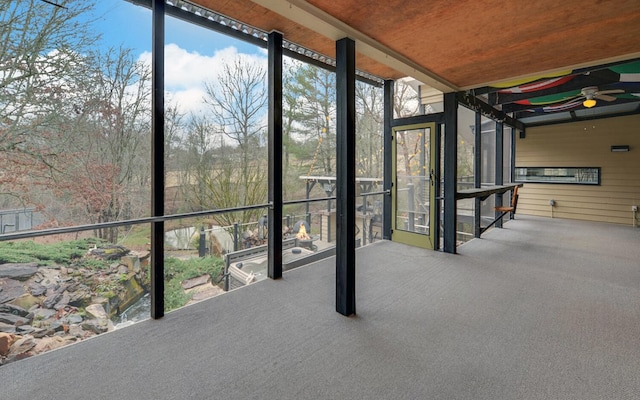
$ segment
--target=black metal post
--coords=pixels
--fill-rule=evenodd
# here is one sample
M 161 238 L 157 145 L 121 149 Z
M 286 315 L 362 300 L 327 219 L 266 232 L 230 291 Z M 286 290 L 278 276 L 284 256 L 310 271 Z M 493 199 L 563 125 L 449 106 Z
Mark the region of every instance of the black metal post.
M 511 146 L 510 167 L 510 182 L 514 182 L 515 178 L 515 174 L 516 144 L 516 128 L 511 127 Z
M 239 245 L 239 223 L 237 222 L 235 222 L 233 226 L 233 228 L 234 236 L 233 234 L 234 240 L 234 251 L 238 251 L 240 246 Z
M 200 258 L 205 257 L 206 253 L 206 234 L 203 226 L 200 230 L 199 241 L 199 256 Z
M 337 231 L 336 240 L 336 311 L 346 316 L 356 314 L 355 287 L 355 264 L 356 260 L 355 247 L 355 206 L 356 202 L 355 159 L 355 122 L 356 118 L 355 105 L 355 43 L 352 39 L 344 38 L 336 41 L 336 78 L 337 130 L 336 195 L 337 217 L 336 224 Z
M 228 292 L 230 289 L 230 276 L 228 267 L 228 263 L 225 263 L 223 279 L 224 279 L 224 283 L 223 288 L 225 292 Z
M 434 177 L 435 181 L 433 187 L 435 194 L 436 201 L 434 206 L 435 210 L 433 214 L 435 218 L 434 246 L 434 250 L 439 250 L 441 246 L 440 242 L 441 234 L 440 230 L 441 222 L 441 212 L 442 208 L 441 203 L 442 199 L 441 192 L 441 178 L 442 174 L 441 167 L 441 156 L 442 142 L 441 138 L 442 134 L 442 124 L 438 123 L 436 126 L 436 131 L 433 139 L 435 141 L 431 148 L 435 150 L 435 154 L 430 155 L 435 158 L 435 172 Z
M 415 231 L 415 188 L 413 183 L 407 183 L 407 193 L 408 202 L 407 207 L 408 214 L 407 227 L 408 231 L 413 232 Z
M 456 254 L 457 203 L 456 205 L 457 178 L 457 108 L 458 104 L 455 93 L 444 93 L 444 100 L 445 127 L 444 144 L 444 229 L 444 251 L 450 253 Z
M 391 228 L 392 216 L 392 203 L 391 192 L 393 179 L 392 156 L 392 148 L 393 144 L 392 135 L 392 129 L 391 125 L 393 118 L 394 86 L 394 81 L 390 80 L 386 80 L 384 84 L 384 117 L 383 156 L 383 189 L 389 193 L 383 196 L 383 226 L 382 235 L 384 240 L 391 240 L 392 232 Z
M 481 188 L 482 178 L 482 116 L 480 112 L 476 110 L 475 114 L 474 137 L 474 188 Z M 474 235 L 476 238 L 480 238 L 482 231 L 481 223 L 482 211 L 482 200 L 477 197 L 474 200 Z
M 164 167 L 164 42 L 165 0 L 153 0 L 152 9 L 152 117 L 151 172 L 152 177 L 151 188 L 152 195 L 151 204 L 151 210 L 152 216 L 164 216 L 164 188 L 165 184 Z M 151 304 L 150 308 L 151 318 L 158 319 L 164 316 L 164 221 L 151 223 L 151 241 L 150 296 Z
M 306 197 L 307 201 L 310 197 L 310 189 L 311 191 L 309 180 L 306 180 Z M 305 213 L 308 214 L 310 213 L 310 206 L 309 202 L 306 202 L 305 205 Z
M 367 243 L 367 233 L 365 221 L 366 221 L 368 214 L 368 206 L 367 204 L 368 200 L 366 195 L 364 195 L 363 197 L 362 195 L 363 202 L 362 219 L 363 223 L 362 238 L 362 246 L 366 245 Z M 369 192 L 370 188 L 366 190 Z M 369 224 L 370 226 L 370 221 Z
M 269 165 L 268 169 L 269 179 L 268 188 L 268 199 L 271 204 L 268 213 L 268 278 L 277 279 L 282 277 L 282 218 L 283 214 L 282 173 L 283 158 L 282 119 L 282 44 L 283 38 L 281 33 L 273 31 L 268 35 L 268 90 L 269 94 L 268 103 L 268 150 Z
M 428 199 L 425 198 L 427 186 L 431 189 L 434 187 L 431 181 L 425 183 L 425 179 L 433 179 L 431 172 L 431 165 L 426 165 L 427 161 L 426 155 L 427 153 L 426 144 L 426 138 L 428 129 L 422 129 L 422 134 L 420 138 L 420 156 L 419 167 L 420 169 L 418 189 L 418 198 L 419 204 L 425 204 Z M 422 207 L 418 215 L 420 225 L 425 225 L 429 219 L 422 211 Z M 424 113 L 424 105 L 421 105 L 422 113 Z M 429 155 L 433 158 L 433 153 Z
M 504 145 L 504 135 L 503 137 L 504 126 L 502 122 L 496 122 L 496 127 L 495 134 L 496 139 L 495 141 L 496 145 L 495 154 L 495 185 L 502 185 L 504 182 L 503 176 L 504 162 L 504 155 L 503 151 Z M 496 219 L 495 227 L 502 228 L 503 224 L 502 218 L 497 219 L 497 218 L 503 213 L 495 210 L 494 219 Z M 495 194 L 495 206 L 498 207 L 503 205 L 503 194 Z

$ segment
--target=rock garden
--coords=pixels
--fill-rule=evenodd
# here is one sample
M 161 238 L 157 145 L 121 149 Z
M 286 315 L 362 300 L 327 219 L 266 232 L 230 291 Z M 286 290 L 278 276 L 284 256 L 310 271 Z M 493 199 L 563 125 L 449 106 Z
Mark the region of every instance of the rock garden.
M 149 279 L 148 270 L 149 252 L 133 252 L 121 246 L 100 244 L 93 240 L 78 240 L 49 245 L 38 245 L 30 241 L 1 243 L 0 254 L 0 365 L 28 357 L 113 330 L 115 321 L 120 321 L 120 315 L 148 292 Z M 209 258 L 188 260 L 167 259 L 165 265 L 165 304 L 167 310 L 180 307 L 191 301 L 213 296 L 223 291 L 214 284 L 222 269 L 221 258 Z

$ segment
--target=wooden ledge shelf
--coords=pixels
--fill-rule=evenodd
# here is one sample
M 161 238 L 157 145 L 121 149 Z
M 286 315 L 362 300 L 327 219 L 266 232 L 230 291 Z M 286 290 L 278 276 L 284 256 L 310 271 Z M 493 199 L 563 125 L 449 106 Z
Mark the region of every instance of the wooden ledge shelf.
M 479 198 L 484 201 L 488 197 L 493 194 L 499 194 L 507 192 L 512 190 L 516 187 L 521 187 L 524 185 L 521 183 L 519 184 L 500 185 L 484 187 L 480 188 L 476 188 L 463 190 L 456 192 L 456 200 L 462 199 L 475 198 Z

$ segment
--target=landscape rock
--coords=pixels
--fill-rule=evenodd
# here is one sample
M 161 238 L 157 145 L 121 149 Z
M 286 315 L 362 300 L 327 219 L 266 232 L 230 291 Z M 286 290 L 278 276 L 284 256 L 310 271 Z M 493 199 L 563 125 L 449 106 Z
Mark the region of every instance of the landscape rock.
M 49 325 L 49 329 L 53 331 L 54 332 L 63 332 L 66 330 L 66 326 L 61 321 L 57 320 L 52 320 L 54 321 L 50 321 Z
M 202 285 L 209 283 L 211 280 L 211 278 L 209 274 L 204 274 L 204 275 L 182 281 L 181 284 L 184 290 L 186 290 Z
M 188 303 L 190 304 L 204 300 L 225 293 L 223 289 L 216 285 L 209 283 L 208 284 L 202 285 L 194 288 L 188 291 L 189 293 L 193 293 L 192 300 Z
M 106 333 L 109 329 L 109 323 L 108 325 L 109 320 L 103 319 L 91 319 L 84 321 L 81 325 L 82 329 L 93 332 L 97 334 Z
M 9 358 L 25 358 L 19 356 L 23 356 L 35 347 L 36 342 L 32 336 L 28 335 L 27 336 L 21 337 L 14 341 L 10 347 L 8 355 Z
M 5 313 L 9 313 L 15 315 L 22 316 L 20 317 L 25 317 L 29 314 L 28 310 L 18 306 L 8 303 L 4 303 L 6 304 L 0 304 L 0 312 Z
M 96 257 L 101 258 L 107 260 L 116 260 L 121 258 L 129 253 L 129 249 L 125 248 L 124 246 L 116 245 L 106 245 L 99 248 L 91 249 L 90 254 Z
M 21 326 L 16 326 L 16 333 L 20 334 L 21 335 L 31 334 L 37 331 L 37 329 L 30 325 L 19 325 Z
M 80 325 L 73 325 L 69 326 L 68 334 L 75 337 L 79 339 L 84 339 L 95 335 L 95 333 L 91 331 L 87 331 L 83 329 Z
M 129 272 L 139 273 L 140 269 L 140 258 L 137 256 L 131 255 L 121 257 L 120 262 L 128 268 Z
M 16 331 L 16 327 L 13 325 L 2 322 L 0 322 L 0 332 L 7 333 L 15 333 Z
M 70 293 L 70 297 L 68 303 L 70 305 L 76 307 L 85 307 L 92 303 L 92 299 L 91 290 L 85 285 L 79 285 L 74 287 L 74 291 Z
M 71 344 L 77 341 L 76 337 L 68 335 L 63 336 L 56 336 L 44 338 L 37 343 L 33 348 L 33 353 L 38 354 Z
M 33 332 L 30 333 L 34 338 L 39 339 L 41 338 L 50 336 L 54 334 L 54 331 L 50 329 L 46 329 L 34 328 Z
M 105 310 L 102 304 L 91 304 L 85 308 L 86 313 L 89 318 L 102 319 L 108 319 L 108 315 Z
M 0 288 L 3 288 L 0 292 L 0 303 L 4 303 L 9 302 L 26 293 L 23 286 L 19 281 L 13 279 L 5 278 L 0 278 Z
M 48 287 L 52 285 L 56 285 L 61 282 L 60 275 L 60 270 L 53 267 L 41 267 L 38 271 L 39 279 L 35 280 L 35 282 L 39 283 L 44 286 Z
M 41 296 L 45 294 L 47 289 L 44 285 L 34 282 L 33 282 L 29 284 L 28 289 L 32 296 Z
M 61 297 L 58 301 L 54 306 L 53 308 L 57 310 L 65 307 L 69 304 L 70 300 L 70 296 L 68 292 L 64 290 Z
M 42 301 L 42 298 L 34 296 L 28 293 L 25 293 L 11 301 L 11 304 L 18 306 L 25 309 L 30 309 L 35 306 L 39 306 Z
M 4 264 L 0 264 L 0 278 L 11 278 L 17 280 L 24 281 L 28 279 L 34 275 L 38 270 L 38 263 L 6 263 Z
M 9 354 L 9 350 L 11 345 L 15 339 L 16 335 L 8 333 L 0 332 L 0 356 L 6 356 Z
M 30 320 L 26 318 L 17 315 L 6 313 L 0 313 L 0 322 L 4 322 L 4 323 L 16 326 L 21 325 L 25 325 L 30 323 Z
M 68 324 L 70 325 L 73 324 L 79 324 L 84 320 L 83 317 L 77 314 L 71 314 L 71 315 L 64 317 L 63 321 Z
M 62 292 L 57 292 L 57 291 L 48 295 L 42 303 L 43 307 L 48 308 L 54 308 L 55 304 L 57 304 L 60 299 L 62 298 L 63 294 Z
M 52 309 L 43 308 L 39 308 L 31 312 L 30 315 L 31 319 L 36 320 L 43 320 L 51 318 L 56 314 L 56 311 Z

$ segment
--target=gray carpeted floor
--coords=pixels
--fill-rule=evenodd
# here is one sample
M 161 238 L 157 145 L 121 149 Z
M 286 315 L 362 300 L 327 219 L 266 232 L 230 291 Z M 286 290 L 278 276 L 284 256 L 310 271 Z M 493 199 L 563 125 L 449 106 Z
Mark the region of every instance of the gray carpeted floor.
M 157 321 L 151 320 L 55 351 L 0 367 L 0 400 L 39 399 L 539 399 L 640 399 L 640 228 L 520 216 L 502 229 L 495 229 L 459 248 L 458 256 L 428 251 L 384 241 L 359 249 L 357 256 L 357 317 L 346 318 L 334 312 L 334 258 L 285 273 L 281 281 L 266 281 L 178 310 Z

